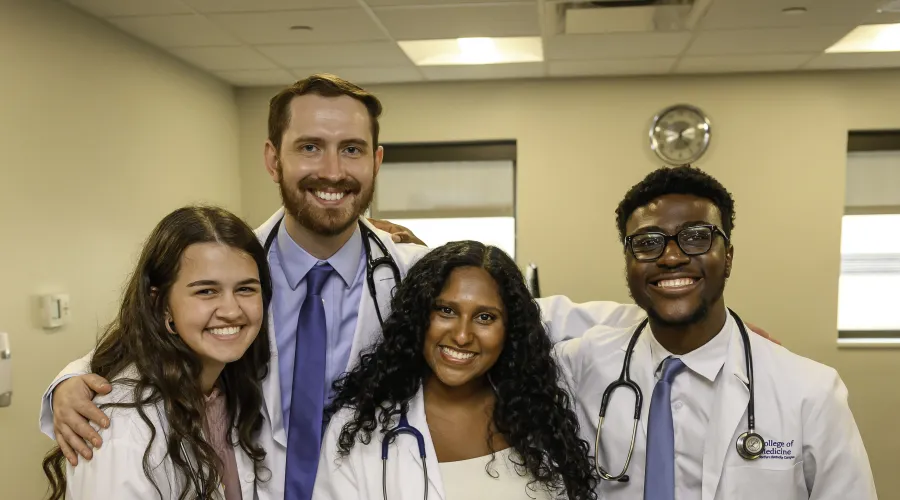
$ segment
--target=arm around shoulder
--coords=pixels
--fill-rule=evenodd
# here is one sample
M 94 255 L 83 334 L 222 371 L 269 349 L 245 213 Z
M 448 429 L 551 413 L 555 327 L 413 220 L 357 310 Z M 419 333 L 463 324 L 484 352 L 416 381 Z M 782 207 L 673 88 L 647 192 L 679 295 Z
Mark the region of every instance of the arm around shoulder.
M 644 318 L 646 314 L 641 308 L 633 304 L 622 304 L 606 301 L 596 301 L 581 303 L 575 303 L 567 297 L 558 295 L 536 299 L 542 311 L 542 316 L 553 342 L 560 342 L 564 340 L 581 337 L 588 330 L 596 326 L 601 325 L 612 327 L 627 327 L 635 324 Z
M 869 459 L 858 428 L 849 406 L 847 389 L 837 372 L 829 368 L 830 375 L 815 399 L 804 412 L 804 472 L 811 500 L 878 500 Z
M 68 364 L 56 377 L 44 394 L 41 405 L 39 422 L 40 430 L 46 435 L 52 439 L 56 439 L 53 424 L 52 394 L 55 389 L 62 382 L 72 377 L 87 374 L 90 369 L 90 364 L 93 354 L 92 350 L 83 357 Z

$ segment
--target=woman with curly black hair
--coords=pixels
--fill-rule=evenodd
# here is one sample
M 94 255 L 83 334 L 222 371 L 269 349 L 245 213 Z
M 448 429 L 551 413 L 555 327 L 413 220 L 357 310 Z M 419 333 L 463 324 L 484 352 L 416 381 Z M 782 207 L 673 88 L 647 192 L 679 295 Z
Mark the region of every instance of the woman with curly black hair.
M 568 498 L 575 500 L 596 498 L 594 472 L 588 457 L 589 445 L 578 437 L 578 424 L 570 396 L 559 385 L 560 370 L 551 354 L 552 343 L 542 323 L 540 313 L 515 262 L 501 250 L 472 241 L 454 242 L 431 251 L 414 266 L 397 290 L 380 340 L 362 355 L 357 366 L 335 383 L 335 397 L 329 409 L 332 418 L 324 439 L 313 499 L 420 499 L 425 495 L 446 500 Z M 404 420 L 423 435 L 424 461 L 417 440 L 407 434 L 387 438 L 388 461 L 382 462 L 383 442 L 386 434 Z

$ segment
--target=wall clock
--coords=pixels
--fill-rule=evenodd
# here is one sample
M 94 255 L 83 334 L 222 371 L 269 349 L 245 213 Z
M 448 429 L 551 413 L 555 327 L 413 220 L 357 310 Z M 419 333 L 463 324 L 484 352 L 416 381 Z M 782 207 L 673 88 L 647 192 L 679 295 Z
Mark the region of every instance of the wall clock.
M 704 113 L 699 109 L 693 106 L 685 104 L 677 104 L 660 111 L 653 119 L 649 134 L 651 150 L 664 161 L 671 165 L 682 165 L 692 163 L 699 159 L 707 150 L 710 139 L 710 122 Z

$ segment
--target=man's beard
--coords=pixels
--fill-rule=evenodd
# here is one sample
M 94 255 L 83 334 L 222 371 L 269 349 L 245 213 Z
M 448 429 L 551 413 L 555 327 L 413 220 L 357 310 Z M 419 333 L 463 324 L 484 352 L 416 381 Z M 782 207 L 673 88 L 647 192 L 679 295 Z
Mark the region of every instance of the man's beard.
M 373 198 L 375 187 L 374 173 L 371 186 L 367 191 L 363 191 L 359 182 L 351 177 L 335 183 L 309 177 L 302 179 L 295 189 L 291 189 L 282 182 L 278 183 L 283 205 L 287 213 L 296 219 L 301 226 L 314 233 L 324 236 L 336 236 L 348 229 L 368 208 Z M 316 205 L 306 199 L 306 193 L 310 190 L 325 190 L 330 189 L 348 193 L 344 196 L 354 195 L 354 201 L 348 206 L 325 208 Z
M 646 307 L 638 303 L 638 305 L 645 310 L 649 318 L 657 324 L 661 326 L 674 327 L 683 327 L 699 323 L 705 319 L 708 315 L 712 304 L 718 302 L 722 298 L 727 280 L 727 278 L 723 280 L 720 288 L 714 291 L 711 300 L 704 297 L 702 298 L 698 307 L 687 317 L 674 320 L 663 317 L 656 309 L 652 307 L 652 302 Z M 629 294 L 637 304 L 633 293 L 629 289 Z
M 709 312 L 709 304 L 707 300 L 703 299 L 699 307 L 688 318 L 672 321 L 663 317 L 652 307 L 647 310 L 648 317 L 653 320 L 657 325 L 670 327 L 675 326 L 686 326 L 698 323 L 705 319 Z

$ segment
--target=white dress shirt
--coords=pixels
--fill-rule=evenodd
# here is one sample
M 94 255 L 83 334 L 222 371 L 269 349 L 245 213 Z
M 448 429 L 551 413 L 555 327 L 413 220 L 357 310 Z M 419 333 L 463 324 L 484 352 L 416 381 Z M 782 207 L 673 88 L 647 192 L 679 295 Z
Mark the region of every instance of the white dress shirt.
M 661 362 L 669 356 L 680 358 L 687 368 L 676 376 L 672 386 L 671 399 L 674 428 L 675 468 L 675 500 L 701 500 L 704 446 L 714 402 L 715 388 L 715 381 L 723 366 L 731 339 L 738 336 L 735 322 L 729 315 L 723 329 L 707 343 L 699 348 L 684 355 L 676 356 L 666 350 L 653 335 L 649 335 L 652 366 L 639 368 L 655 370 L 655 380 L 659 380 Z

